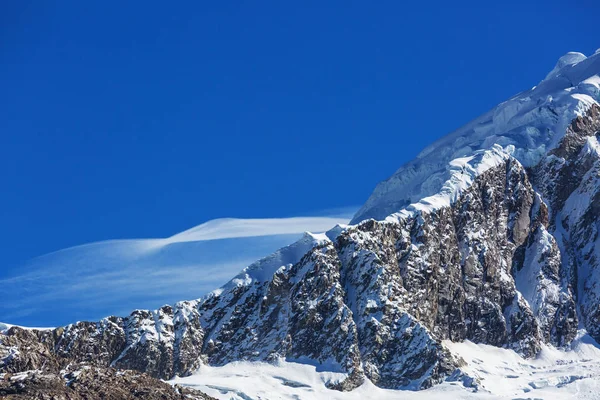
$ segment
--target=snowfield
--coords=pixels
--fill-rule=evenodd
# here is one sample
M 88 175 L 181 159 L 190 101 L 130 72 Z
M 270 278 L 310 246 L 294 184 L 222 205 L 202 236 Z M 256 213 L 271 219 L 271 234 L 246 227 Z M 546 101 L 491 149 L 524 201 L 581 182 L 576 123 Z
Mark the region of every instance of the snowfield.
M 512 350 L 474 343 L 467 341 L 460 343 L 445 341 L 444 345 L 456 356 L 461 358 L 468 364 L 460 369 L 465 376 L 455 376 L 443 383 L 422 391 L 401 391 L 380 389 L 367 380 L 361 387 L 347 393 L 328 389 L 324 382 L 343 378 L 344 374 L 320 371 L 315 366 L 281 361 L 276 364 L 253 362 L 234 362 L 221 367 L 202 366 L 196 374 L 183 378 L 178 377 L 168 382 L 198 389 L 218 399 L 237 400 L 259 399 L 263 400 L 282 399 L 337 399 L 341 400 L 362 399 L 487 399 L 600 399 L 600 347 L 581 329 L 577 338 L 568 349 L 560 350 L 546 345 L 535 359 L 524 359 Z

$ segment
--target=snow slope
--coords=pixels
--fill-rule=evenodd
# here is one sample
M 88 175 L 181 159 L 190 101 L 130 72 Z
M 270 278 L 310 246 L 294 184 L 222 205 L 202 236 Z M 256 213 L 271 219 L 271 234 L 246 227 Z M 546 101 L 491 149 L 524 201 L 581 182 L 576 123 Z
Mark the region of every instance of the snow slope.
M 330 372 L 318 372 L 314 366 L 297 363 L 281 362 L 275 364 L 252 362 L 237 362 L 228 364 L 222 367 L 201 367 L 197 374 L 183 378 L 176 378 L 168 382 L 198 389 L 218 399 L 229 400 L 246 400 L 253 399 L 270 400 L 279 399 L 302 400 L 348 400 L 375 399 L 390 400 L 419 399 L 433 399 L 443 397 L 456 399 L 490 399 L 495 397 L 485 394 L 475 394 L 463 387 L 459 382 L 445 383 L 428 390 L 419 392 L 387 390 L 379 388 L 368 381 L 361 386 L 349 392 L 343 392 L 329 389 L 325 386 L 326 382 L 336 378 L 335 374 Z
M 552 400 L 583 399 L 597 399 L 600 395 L 600 348 L 581 330 L 577 338 L 568 349 L 561 351 L 546 345 L 535 359 L 525 359 L 511 350 L 466 341 L 462 343 L 444 342 L 451 352 L 469 363 L 462 370 L 474 379 L 471 387 L 469 378 L 457 377 L 427 390 L 417 392 L 380 389 L 367 381 L 360 387 L 350 392 L 341 392 L 328 389 L 324 383 L 336 377 L 334 373 L 317 371 L 313 366 L 281 361 L 275 364 L 243 362 L 230 363 L 222 367 L 202 366 L 197 373 L 189 377 L 172 379 L 170 383 L 193 387 L 219 399 L 245 400 L 250 399 L 316 399 L 350 400 L 355 399 L 388 399 L 392 400 L 449 398 L 456 399 L 544 399 Z

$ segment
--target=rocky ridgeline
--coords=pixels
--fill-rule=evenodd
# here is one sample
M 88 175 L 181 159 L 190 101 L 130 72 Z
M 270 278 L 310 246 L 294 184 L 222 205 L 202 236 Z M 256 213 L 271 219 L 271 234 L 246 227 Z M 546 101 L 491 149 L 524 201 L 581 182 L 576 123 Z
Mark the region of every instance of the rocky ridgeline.
M 73 400 L 86 399 L 123 399 L 200 400 L 209 400 L 213 398 L 193 389 L 170 385 L 145 373 L 129 370 L 119 370 L 107 367 L 101 359 L 89 354 L 89 361 L 76 361 L 77 357 L 63 357 L 58 355 L 53 347 L 53 337 L 60 334 L 61 330 L 49 331 L 32 330 L 13 327 L 0 336 L 0 356 L 2 360 L 0 367 L 0 398 L 5 399 Z
M 345 380 L 328 382 L 332 389 L 351 390 L 367 379 L 384 388 L 425 388 L 450 377 L 459 378 L 462 360 L 454 359 L 440 342 L 466 340 L 511 348 L 528 357 L 535 356 L 543 343 L 564 347 L 574 339 L 581 315 L 583 325 L 597 341 L 600 337 L 600 240 L 598 235 L 600 208 L 600 108 L 593 105 L 585 115 L 573 121 L 562 141 L 537 165 L 527 169 L 499 146 L 481 153 L 454 172 L 453 179 L 459 179 L 464 170 L 473 169 L 475 161 L 494 162 L 446 205 L 426 208 L 410 207 L 381 221 L 367 220 L 324 238 L 306 235 L 299 243 L 309 249 L 297 262 L 279 264 L 263 278 L 256 277 L 266 272 L 260 263 L 249 268 L 223 288 L 199 300 L 182 302 L 153 311 L 136 310 L 127 318 L 110 317 L 98 322 L 81 322 L 52 330 L 29 330 L 13 327 L 0 337 L 0 371 L 6 374 L 30 370 L 59 370 L 69 363 L 140 371 L 162 379 L 191 374 L 203 364 L 221 365 L 238 360 L 274 361 L 281 358 L 320 365 L 324 369 L 347 373 Z

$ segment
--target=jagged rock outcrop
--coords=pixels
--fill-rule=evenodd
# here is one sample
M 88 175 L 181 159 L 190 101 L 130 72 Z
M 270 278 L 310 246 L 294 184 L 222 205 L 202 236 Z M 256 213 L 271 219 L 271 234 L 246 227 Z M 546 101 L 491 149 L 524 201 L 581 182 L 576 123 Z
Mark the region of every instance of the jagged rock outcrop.
M 580 321 L 596 340 L 600 340 L 600 102 L 600 53 L 587 59 L 582 55 L 566 57 L 540 85 L 517 96 L 428 149 L 379 186 L 355 218 L 354 225 L 335 228 L 323 235 L 306 234 L 301 240 L 248 267 L 225 286 L 198 300 L 182 302 L 153 311 L 137 310 L 126 318 L 110 317 L 94 323 L 81 322 L 53 330 L 41 331 L 12 328 L 0 336 L 0 373 L 39 369 L 46 363 L 55 369 L 67 362 L 140 371 L 162 379 L 191 374 L 204 364 L 220 365 L 239 360 L 273 361 L 281 358 L 314 364 L 319 368 L 344 373 L 344 378 L 327 383 L 332 388 L 349 391 L 368 379 L 382 388 L 426 388 L 450 377 L 457 378 L 462 361 L 454 358 L 444 346 L 442 340 L 469 341 L 510 348 L 529 358 L 535 355 L 544 343 L 561 347 L 574 340 Z
M 121 371 L 111 368 L 102 368 L 85 365 L 70 365 L 68 368 L 59 372 L 53 371 L 28 370 L 17 374 L 0 374 L 0 398 L 8 400 L 74 400 L 95 399 L 118 400 L 134 399 L 163 400 L 209 400 L 213 398 L 196 390 L 179 386 L 175 387 L 147 375 L 132 371 Z
M 0 356 L 2 363 L 0 367 L 0 398 L 5 399 L 75 400 L 82 399 L 135 399 L 139 398 L 150 399 L 173 400 L 194 399 L 199 400 L 212 398 L 199 391 L 167 384 L 145 373 L 128 370 L 119 370 L 102 365 L 100 353 L 98 359 L 91 358 L 88 362 L 78 362 L 73 359 L 80 354 L 73 348 L 71 357 L 64 357 L 64 353 L 59 355 L 53 347 L 53 341 L 57 335 L 61 335 L 61 330 L 48 331 L 30 330 L 13 326 L 1 335 Z M 91 348 L 89 335 L 76 342 L 80 349 L 85 345 Z M 94 348 L 101 349 L 111 342 L 102 342 Z M 87 332 L 82 328 L 81 333 Z M 85 324 L 89 328 L 92 324 Z M 93 329 L 86 331 L 91 333 Z

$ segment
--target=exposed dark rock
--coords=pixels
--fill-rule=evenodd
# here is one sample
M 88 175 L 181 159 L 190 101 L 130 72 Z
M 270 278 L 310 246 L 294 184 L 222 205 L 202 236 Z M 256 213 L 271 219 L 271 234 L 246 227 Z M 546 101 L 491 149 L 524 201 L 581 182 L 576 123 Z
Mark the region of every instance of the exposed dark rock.
M 33 370 L 13 374 L 7 373 L 0 376 L 0 398 L 10 400 L 74 400 L 95 399 L 118 400 L 134 399 L 163 400 L 209 400 L 213 398 L 196 390 L 170 385 L 159 380 L 142 373 L 127 370 L 122 372 L 112 368 L 91 367 L 86 365 L 71 365 L 67 370 L 59 371 L 47 371 Z

